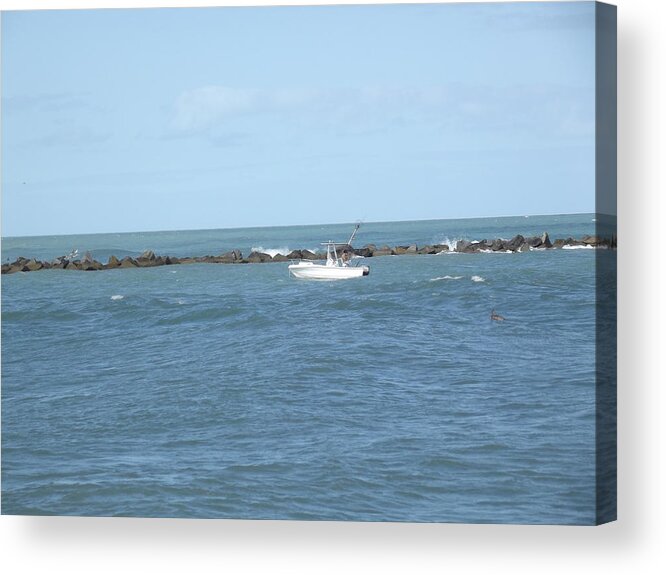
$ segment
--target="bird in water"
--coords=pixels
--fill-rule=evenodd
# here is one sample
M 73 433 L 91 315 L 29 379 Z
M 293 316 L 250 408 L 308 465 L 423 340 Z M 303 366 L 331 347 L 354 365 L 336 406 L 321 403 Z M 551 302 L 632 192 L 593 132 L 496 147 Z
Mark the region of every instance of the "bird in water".
M 505 318 L 502 316 L 496 313 L 494 309 L 491 312 L 490 319 L 496 321 L 505 321 Z

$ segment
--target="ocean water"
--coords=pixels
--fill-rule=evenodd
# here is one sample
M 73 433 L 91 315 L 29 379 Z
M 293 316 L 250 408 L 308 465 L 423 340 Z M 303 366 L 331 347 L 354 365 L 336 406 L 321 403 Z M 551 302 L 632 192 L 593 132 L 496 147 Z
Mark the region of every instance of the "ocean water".
M 591 524 L 595 519 L 595 253 L 593 249 L 486 254 L 450 254 L 369 258 L 370 276 L 342 282 L 311 282 L 289 278 L 286 263 L 235 265 L 199 264 L 90 272 L 51 270 L 2 276 L 2 514 L 410 521 Z M 2 239 L 2 260 L 24 257 L 51 258 L 77 248 L 103 260 L 154 250 L 157 254 L 190 255 L 217 254 L 232 248 L 283 251 L 347 239 L 351 225 Z M 362 225 L 354 245 L 428 243 L 550 233 L 551 239 L 595 233 L 593 214 L 372 224 Z M 493 308 L 507 319 L 503 323 L 489 320 Z

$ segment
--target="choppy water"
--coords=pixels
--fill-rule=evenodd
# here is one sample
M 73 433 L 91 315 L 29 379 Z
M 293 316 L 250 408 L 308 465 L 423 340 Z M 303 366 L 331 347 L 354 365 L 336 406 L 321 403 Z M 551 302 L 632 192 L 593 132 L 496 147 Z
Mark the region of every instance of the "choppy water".
M 460 254 L 371 258 L 369 277 L 343 282 L 310 282 L 288 278 L 286 264 L 213 265 L 209 264 L 87 272 L 51 270 L 2 276 L 2 511 L 6 514 L 40 514 L 476 522 L 593 523 L 595 515 L 595 284 L 595 250 L 555 250 L 517 254 Z M 345 240 L 351 226 L 310 227 L 3 239 L 2 258 L 53 257 L 79 247 L 104 260 L 108 254 L 136 254 L 148 248 L 162 254 L 203 255 L 233 248 L 295 249 L 330 239 Z M 551 233 L 551 238 L 594 233 L 593 215 L 366 224 L 355 243 L 402 244 Z M 499 324 L 488 319 L 493 308 L 507 319 Z

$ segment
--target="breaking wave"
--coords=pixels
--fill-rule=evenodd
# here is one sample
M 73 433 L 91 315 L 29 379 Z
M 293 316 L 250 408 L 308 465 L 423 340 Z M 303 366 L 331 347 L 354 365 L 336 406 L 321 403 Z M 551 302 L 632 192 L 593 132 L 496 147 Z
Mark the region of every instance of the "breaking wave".
M 443 245 L 447 245 L 449 249 L 449 252 L 453 252 L 455 250 L 457 242 L 464 238 L 458 237 L 451 239 L 447 236 L 445 236 L 442 240 L 435 242 L 438 244 Z M 441 251 L 443 252 L 438 252 L 441 253 L 448 253 L 445 251 Z
M 472 277 L 471 275 L 471 280 L 475 282 L 483 282 L 487 281 L 482 277 L 477 275 L 473 275 Z
M 261 246 L 253 246 L 250 251 L 255 252 L 264 253 L 269 255 L 273 257 L 278 254 L 284 255 L 288 255 L 291 251 L 288 247 L 282 247 L 273 249 L 269 248 L 266 249 Z
M 590 245 L 564 245 L 563 244 L 562 249 L 572 250 L 579 249 L 595 249 L 594 246 Z
M 124 296 L 119 294 L 115 294 L 117 295 L 112 295 L 110 299 L 115 301 L 124 299 Z
M 428 281 L 435 282 L 433 281 L 450 280 L 458 280 L 463 278 L 463 276 L 455 276 L 445 275 L 447 276 L 443 276 L 432 278 Z

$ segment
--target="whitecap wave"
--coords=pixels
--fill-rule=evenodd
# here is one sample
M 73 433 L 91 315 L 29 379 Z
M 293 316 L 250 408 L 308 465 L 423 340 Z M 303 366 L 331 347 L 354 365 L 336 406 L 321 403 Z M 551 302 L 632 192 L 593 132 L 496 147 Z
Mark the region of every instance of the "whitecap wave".
M 564 245 L 563 244 L 562 249 L 572 250 L 579 249 L 594 249 L 594 246 L 590 245 Z
M 471 280 L 475 282 L 483 282 L 487 281 L 482 277 L 477 275 L 473 275 L 472 277 L 471 275 Z
M 115 301 L 124 299 L 124 296 L 119 294 L 115 294 L 117 295 L 112 295 L 110 299 Z
M 262 246 L 253 246 L 250 251 L 255 252 L 264 253 L 269 255 L 273 257 L 278 254 L 284 255 L 288 255 L 292 251 L 288 247 L 272 248 L 265 248 Z
M 455 238 L 451 239 L 446 235 L 444 238 L 436 242 L 437 244 L 442 245 L 447 245 L 449 249 L 449 252 L 443 251 L 438 253 L 449 253 L 454 252 L 455 248 L 456 248 L 457 242 L 464 238 Z
M 432 277 L 429 281 L 433 282 L 437 281 L 446 280 L 458 280 L 463 278 L 463 276 L 453 276 L 448 275 L 444 276 L 441 276 L 433 278 Z

